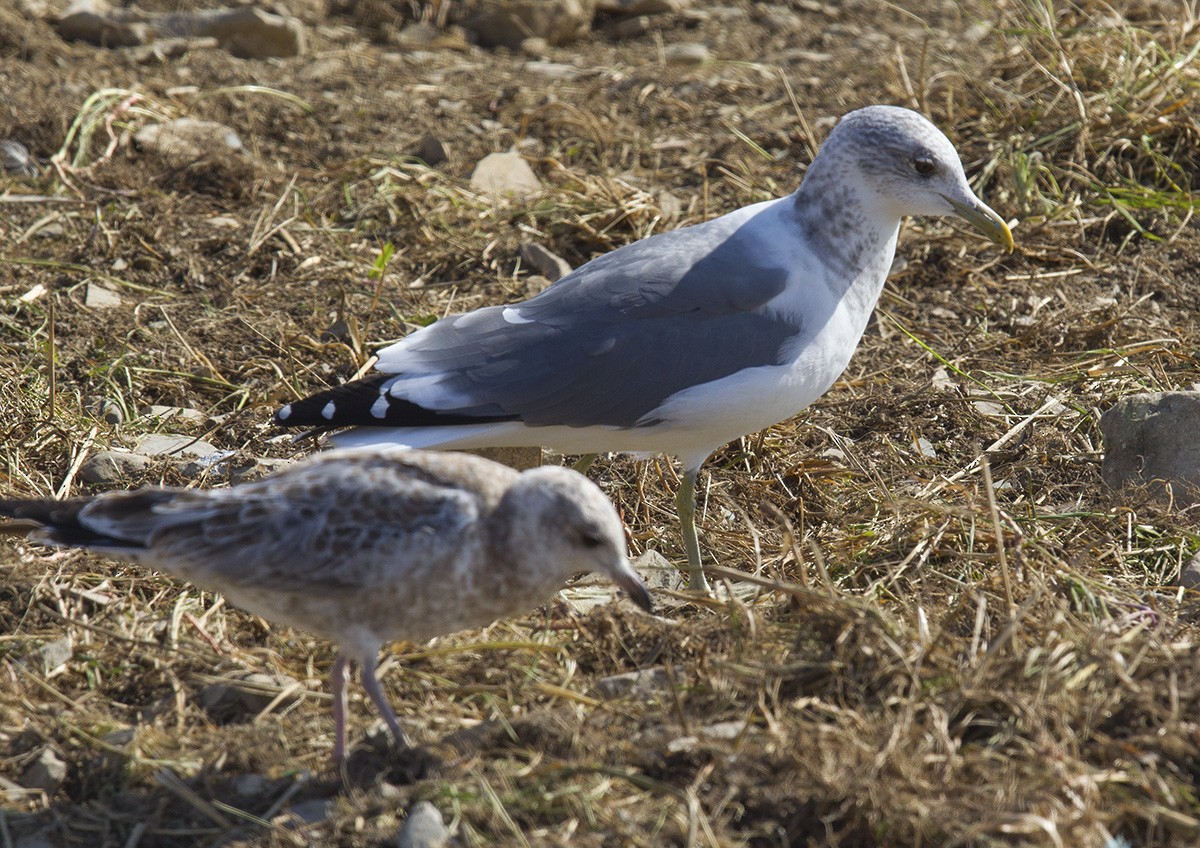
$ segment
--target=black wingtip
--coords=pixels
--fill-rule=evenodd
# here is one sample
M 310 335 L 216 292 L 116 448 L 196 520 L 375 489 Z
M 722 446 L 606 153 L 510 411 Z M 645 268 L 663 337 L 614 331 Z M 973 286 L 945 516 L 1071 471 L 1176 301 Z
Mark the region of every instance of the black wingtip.
M 517 415 L 483 415 L 430 409 L 386 393 L 387 385 L 398 376 L 391 374 L 372 374 L 288 404 L 275 412 L 272 419 L 275 426 L 286 428 L 317 428 L 323 431 L 335 428 L 357 426 L 418 427 L 473 424 L 517 420 Z

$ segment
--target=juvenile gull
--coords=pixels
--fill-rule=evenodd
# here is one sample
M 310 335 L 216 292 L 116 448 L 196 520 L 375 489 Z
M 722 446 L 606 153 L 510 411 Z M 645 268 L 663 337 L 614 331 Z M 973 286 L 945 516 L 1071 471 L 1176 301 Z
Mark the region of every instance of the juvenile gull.
M 748 206 L 714 220 L 647 238 L 592 260 L 528 301 L 447 317 L 378 352 L 378 373 L 284 406 L 274 416 L 281 427 L 357 428 L 331 437 L 339 445 L 394 443 L 421 448 L 548 446 L 565 452 L 662 452 L 679 457 L 685 474 L 676 500 L 694 589 L 705 587 L 694 521 L 696 476 L 704 460 L 724 443 L 786 419 L 818 399 L 842 373 L 859 342 L 891 266 L 901 220 L 906 215 L 956 215 L 1011 251 L 1013 239 L 1005 222 L 972 193 L 954 147 L 934 125 L 912 110 L 874 105 L 844 115 L 812 163 L 799 189 L 789 196 Z
M 375 667 L 382 643 L 400 639 L 418 641 L 486 624 L 543 604 L 573 573 L 596 571 L 611 577 L 641 607 L 650 610 L 649 592 L 626 557 L 623 527 L 614 508 L 596 485 L 572 470 L 550 466 L 520 473 L 472 455 L 414 451 L 396 447 L 328 452 L 255 482 L 218 490 L 152 488 L 64 500 L 0 500 L 0 516 L 35 522 L 32 538 L 50 544 L 84 548 L 151 566 L 221 594 L 235 604 L 268 619 L 311 632 L 336 643 L 340 649 L 331 671 L 335 728 L 334 760 L 346 754 L 346 688 L 351 660 L 360 664 L 362 684 L 400 746 L 409 743 L 376 678 Z

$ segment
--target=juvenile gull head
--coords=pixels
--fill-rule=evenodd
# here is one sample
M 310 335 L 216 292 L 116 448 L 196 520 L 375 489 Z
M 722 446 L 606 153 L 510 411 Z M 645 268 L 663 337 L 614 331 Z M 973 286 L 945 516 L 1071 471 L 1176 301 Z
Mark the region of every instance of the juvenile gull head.
M 154 567 L 226 596 L 230 601 L 265 618 L 316 633 L 340 647 L 332 672 L 335 727 L 334 759 L 342 759 L 346 749 L 346 686 L 351 660 L 359 662 L 363 685 L 400 745 L 409 743 L 375 676 L 376 661 L 382 643 L 400 639 L 417 641 L 486 624 L 544 603 L 574 573 L 595 571 L 610 577 L 646 610 L 652 605 L 646 587 L 626 558 L 623 526 L 614 508 L 594 483 L 566 468 L 540 468 L 520 473 L 476 456 L 393 449 L 335 450 L 257 481 L 217 491 L 152 488 L 67 500 L 0 500 L 0 515 L 33 524 L 33 537 L 49 544 L 87 548 Z
M 400 444 L 418 448 L 550 447 L 566 453 L 630 452 L 675 454 L 685 470 L 676 502 L 693 588 L 706 586 L 694 523 L 696 478 L 703 461 L 721 445 L 791 417 L 819 398 L 841 375 L 863 334 L 892 264 L 901 222 L 905 215 L 956 215 L 1010 251 L 1014 243 L 1006 222 L 973 194 L 952 143 L 927 119 L 909 109 L 872 105 L 844 115 L 816 156 L 797 191 L 785 197 L 748 206 L 712 220 L 637 241 L 589 261 L 530 300 L 449 316 L 378 352 L 377 373 L 286 405 L 275 414 L 279 426 L 330 429 L 354 427 L 331 437 L 339 445 Z

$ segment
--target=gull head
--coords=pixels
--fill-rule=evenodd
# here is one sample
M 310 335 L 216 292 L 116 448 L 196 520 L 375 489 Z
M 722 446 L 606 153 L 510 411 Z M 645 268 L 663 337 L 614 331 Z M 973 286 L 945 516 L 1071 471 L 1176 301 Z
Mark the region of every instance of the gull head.
M 497 511 L 510 508 L 514 517 L 509 543 L 524 552 L 528 567 L 541 569 L 546 578 L 560 586 L 570 575 L 581 572 L 597 572 L 608 577 L 644 610 L 651 610 L 652 602 L 646 585 L 627 559 L 624 526 L 613 505 L 597 486 L 581 474 L 563 467 L 547 466 L 524 471 L 505 495 Z
M 858 172 L 862 188 L 872 193 L 879 206 L 897 218 L 907 215 L 952 215 L 960 217 L 987 237 L 1011 252 L 1014 245 L 1009 227 L 998 214 L 977 198 L 969 186 L 957 151 L 941 131 L 917 112 L 899 107 L 876 105 L 853 111 L 844 116 L 830 135 L 821 151 L 842 168 L 852 167 Z

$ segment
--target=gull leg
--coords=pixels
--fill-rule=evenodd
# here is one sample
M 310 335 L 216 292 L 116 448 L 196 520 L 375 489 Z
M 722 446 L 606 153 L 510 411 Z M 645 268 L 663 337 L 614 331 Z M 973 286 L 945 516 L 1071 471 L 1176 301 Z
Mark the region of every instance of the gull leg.
M 345 757 L 347 734 L 346 724 L 347 702 L 347 686 L 351 661 L 349 657 L 339 652 L 331 669 L 331 680 L 335 737 L 332 758 L 335 763 L 339 762 Z
M 385 696 L 375 673 L 376 665 L 375 656 L 360 660 L 362 685 L 386 723 L 397 747 L 402 748 L 411 748 L 412 744 L 400 724 L 398 719 Z
M 572 467 L 577 473 L 585 474 L 597 458 L 597 453 L 583 454 Z
M 676 499 L 677 511 L 680 521 L 683 539 L 688 559 L 689 573 L 689 589 L 702 592 L 709 592 L 709 587 L 702 569 L 700 551 L 695 523 L 696 487 L 699 468 L 684 471 Z

